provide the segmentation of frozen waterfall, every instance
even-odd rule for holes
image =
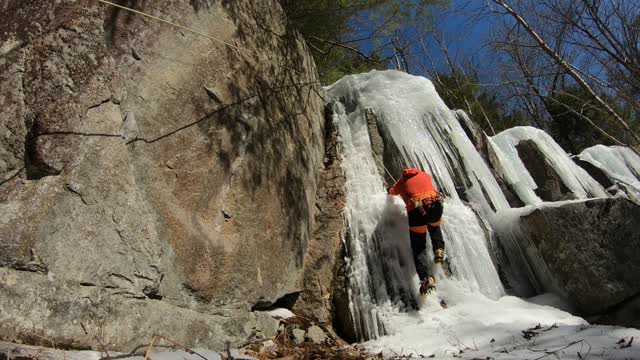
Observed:
[[[431,83],[425,78],[409,76],[400,72],[388,71],[348,76],[325,90],[334,99],[333,120],[338,129],[341,148],[342,166],[345,173],[347,201],[345,210],[346,230],[345,237],[351,269],[350,286],[351,313],[360,339],[375,338],[388,332],[390,324],[386,319],[416,303],[417,283],[409,241],[406,214],[401,198],[386,195],[384,178],[371,143],[371,127],[376,128],[385,143],[384,154],[377,154],[392,161],[382,161],[384,169],[392,169],[396,177],[404,167],[419,167],[432,174],[438,188],[446,194],[442,229],[453,274],[459,285],[471,292],[479,292],[490,298],[497,299],[505,293],[490,253],[489,232],[486,223],[497,209],[508,208],[508,204],[491,172],[466,136],[455,116],[440,99]],[[468,199],[479,208],[475,210],[461,198]]]
[[[547,275],[534,249],[517,226],[519,217],[548,204],[537,195],[538,185],[521,159],[517,148],[521,140],[534,144],[550,172],[555,172],[557,182],[569,191],[572,199],[609,196],[605,189],[580,167],[545,133],[533,128],[515,128],[487,139],[488,150],[494,169],[501,179],[499,183],[488,165],[472,144],[458,120],[462,114],[451,111],[440,98],[429,80],[396,71],[374,71],[365,74],[351,75],[326,88],[333,122],[338,132],[342,168],[345,175],[346,202],[344,212],[345,225],[343,239],[346,252],[350,322],[356,340],[369,340],[366,344],[371,350],[420,355],[475,349],[497,358],[513,358],[513,353],[502,356],[495,355],[494,346],[525,348],[530,345],[512,339],[514,333],[533,325],[560,326],[562,337],[570,338],[586,324],[585,320],[553,307],[563,303],[562,299],[549,294],[528,301],[506,294],[505,283],[514,294],[535,294],[545,290],[537,281],[544,282]],[[406,212],[401,198],[386,194],[386,188],[408,167],[418,167],[432,174],[437,188],[445,194],[443,232],[452,275],[438,282],[438,291],[418,307],[418,281],[411,253]],[[623,150],[606,150],[596,149],[580,154],[581,158],[602,169],[619,182],[635,188],[632,174],[637,178],[639,161]],[[512,208],[504,193],[505,189],[515,192],[522,207]],[[449,309],[441,309],[439,299],[446,299]],[[428,243],[429,261],[433,256]],[[613,155],[617,162],[609,161]]]

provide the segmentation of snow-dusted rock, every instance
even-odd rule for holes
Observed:
[[[525,205],[539,204],[545,201],[555,201],[573,199],[585,199],[593,197],[604,197],[608,196],[604,188],[583,169],[578,166],[569,156],[547,133],[537,128],[519,126],[505,130],[489,139],[489,157],[497,175],[503,179],[507,188],[513,191]]]
[[[631,200],[640,205],[640,155],[629,147],[596,145],[581,152],[577,157],[577,162],[582,165],[586,164],[586,169],[591,169],[591,171],[599,174],[593,177],[605,186],[615,184],[620,190],[624,191]]]
[[[607,175],[605,171],[601,169],[587,161],[583,160],[578,157],[572,157],[575,162],[582,168],[593,178],[601,184],[605,189],[608,189],[615,184],[611,180]]]

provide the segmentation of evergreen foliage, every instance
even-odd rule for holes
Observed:
[[[320,57],[322,70],[320,72],[321,78],[324,84],[331,84],[335,82],[346,75],[367,72],[373,69],[379,70],[383,70],[387,69],[386,65],[380,60],[378,55],[374,54],[370,60],[349,51],[342,49],[337,49],[329,55]]]
[[[289,20],[302,34],[313,53],[321,79],[324,84],[329,84],[347,74],[387,68],[393,55],[392,47],[410,43],[407,27],[418,23],[422,24],[429,19],[429,6],[436,4],[445,4],[447,0],[280,0]]]
[[[472,119],[488,134],[493,135],[493,130],[497,133],[508,128],[515,126],[528,124],[528,119],[522,112],[516,111],[505,112],[505,106],[500,100],[499,94],[484,91],[479,84],[479,79],[475,76],[468,77],[460,75],[460,73],[453,74],[441,72],[434,75],[434,85],[438,93],[449,108],[454,109],[464,109]]]

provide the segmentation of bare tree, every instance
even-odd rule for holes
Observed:
[[[504,10],[503,14],[508,15],[516,22],[513,28],[520,27],[526,31],[534,42],[535,46],[549,59],[557,66],[556,72],[553,78],[551,92],[556,91],[557,84],[560,78],[565,74],[573,79],[589,96],[589,100],[610,115],[613,123],[617,126],[626,134],[632,137],[635,147],[640,146],[640,139],[620,114],[601,97],[588,82],[589,78],[584,76],[584,72],[562,56],[562,46],[554,46],[545,40],[521,14],[503,0],[491,0]],[[635,50],[623,50],[625,41],[628,47],[638,33],[634,28],[621,30],[623,34],[622,40],[617,33],[606,27],[608,19],[602,19],[599,12],[601,0],[580,0],[584,5],[584,11],[590,14],[589,21],[594,21],[599,32],[607,42],[609,46],[608,51],[617,55],[621,66],[628,71],[635,71],[634,64],[635,60],[629,59],[629,55],[633,54]],[[578,15],[569,13],[560,6],[561,1],[543,0],[550,9],[566,14],[562,17],[574,20],[562,22],[560,37],[565,37],[568,31],[569,26],[576,24],[584,23],[585,20],[580,20]],[[533,83],[534,75],[528,71],[522,57],[516,58],[520,65],[520,69],[527,82],[527,86],[537,92],[536,96],[542,99],[549,99],[549,92],[540,93],[540,87]],[[607,14],[612,13],[622,17],[619,6]],[[603,135],[612,138],[611,134],[606,133],[602,128],[596,126],[591,122]],[[582,41],[582,48],[593,49]],[[603,48],[597,51],[607,54],[607,49]],[[514,46],[524,47],[531,46],[526,44],[518,44]],[[588,40],[596,41],[587,35]],[[590,27],[585,29],[592,32]],[[616,143],[623,143],[618,139]],[[560,40],[555,42],[560,45]],[[626,19],[624,24],[629,23]]]

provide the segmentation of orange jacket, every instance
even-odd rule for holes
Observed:
[[[403,175],[389,190],[389,194],[396,195],[400,195],[406,204],[407,210],[415,209],[414,202],[419,201],[438,198],[438,193],[433,184],[431,175],[416,168],[411,168],[403,170]]]

